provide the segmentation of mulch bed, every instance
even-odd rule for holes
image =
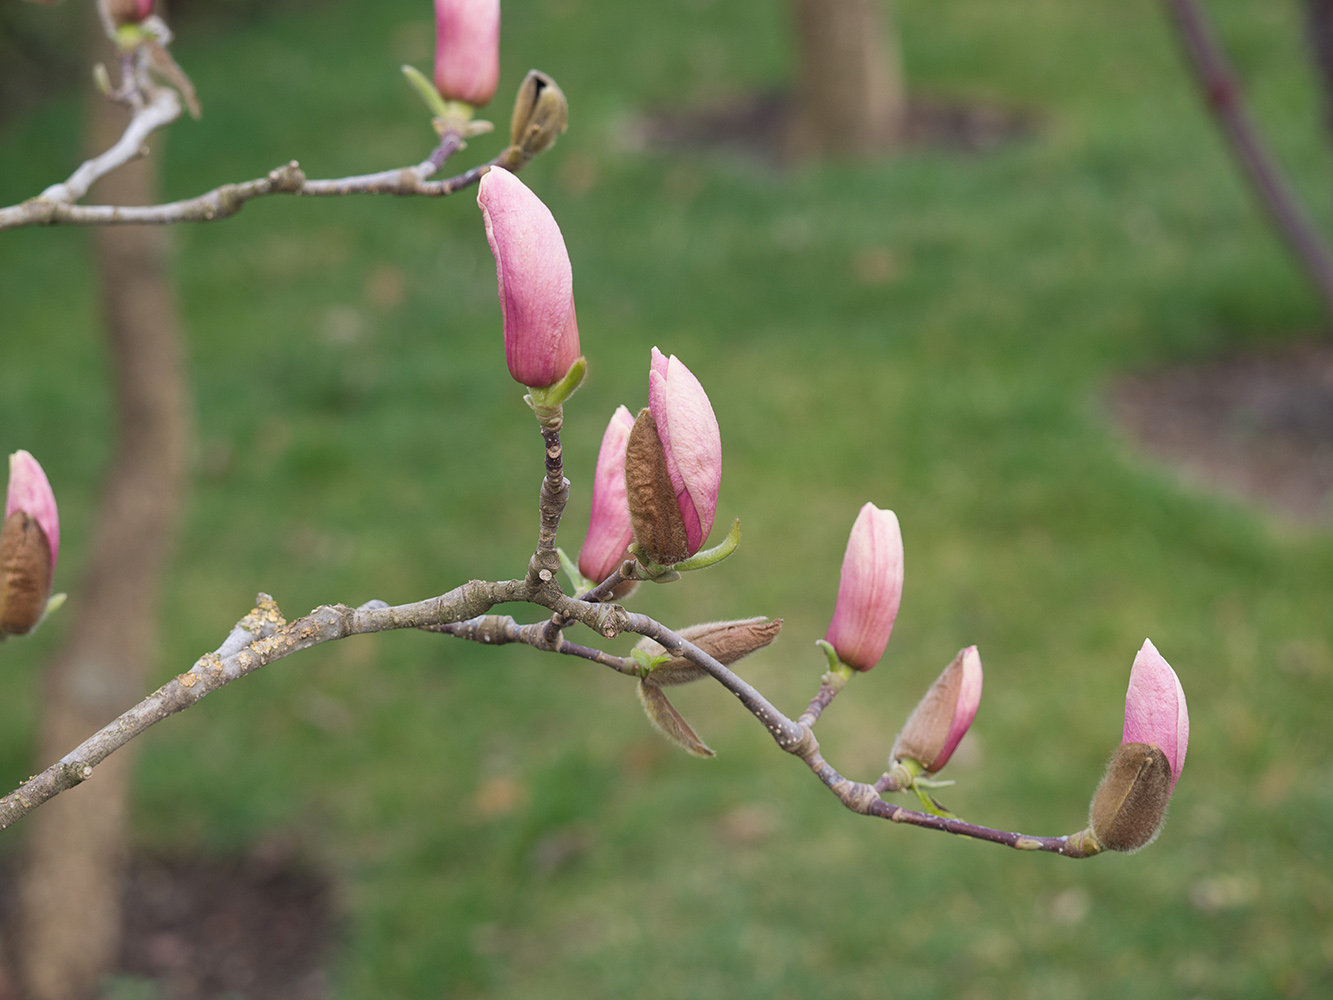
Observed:
[[[683,109],[648,111],[632,117],[621,131],[622,139],[630,148],[665,151],[692,149],[738,154],[771,166],[780,166],[789,161],[788,139],[794,104],[785,92],[765,92]],[[1034,134],[1040,124],[1036,114],[985,103],[923,98],[911,96],[903,138],[904,148],[928,148],[963,153],[980,153]]]
[[[337,929],[332,884],[328,879],[279,852],[259,852],[246,858],[226,859],[137,857],[132,861],[125,893],[125,935],[117,976],[139,981],[143,988],[133,987],[133,995],[160,997],[165,1000],[320,1000],[331,993],[326,970]],[[0,925],[10,928],[14,900],[14,869],[0,869]],[[0,998],[6,992],[0,980]]]
[[[1155,459],[1173,466],[1186,481],[1252,502],[1285,520],[1325,526],[1333,522],[1333,342],[1319,340],[1122,377],[1112,385],[1109,402],[1112,412],[1136,446]]]

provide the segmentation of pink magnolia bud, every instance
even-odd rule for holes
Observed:
[[[1189,739],[1189,724],[1186,700],[1181,685],[1174,671],[1149,640],[1145,640],[1133,663],[1127,695],[1122,743],[1141,743],[1156,746],[1164,753],[1171,770],[1170,790],[1173,791],[1184,763]]]
[[[974,719],[978,709],[983,685],[983,671],[977,648],[972,646],[959,652],[955,659],[940,675],[913,711],[896,741],[892,753],[894,759],[910,758],[919,762],[927,773],[935,773],[944,767]]]
[[[0,636],[27,634],[40,621],[46,610],[59,546],[59,526],[56,502],[48,480],[37,461],[25,450],[11,454],[4,522],[0,527]]]
[[[1101,848],[1131,853],[1151,843],[1163,827],[1167,808],[1186,755],[1189,731],[1188,715],[1184,692],[1174,671],[1147,639],[1135,658],[1127,694],[1123,735],[1090,806],[1090,827]]]
[[[479,107],[490,102],[496,89],[499,73],[500,0],[435,0],[437,47],[434,68],[435,86],[445,100],[460,100]]]
[[[515,175],[502,168],[491,168],[480,181],[478,199],[497,269],[498,291],[502,311],[506,357],[510,373],[516,381],[535,389],[549,386],[564,377],[579,356],[580,349],[572,286],[572,270],[562,234],[550,211]]]
[[[45,534],[50,550],[50,569],[54,569],[58,554],[60,539],[58,510],[53,491],[43,469],[34,457],[26,451],[20,449],[9,457],[9,478],[5,511],[5,520],[19,510],[31,516]]]
[[[899,609],[903,585],[903,548],[899,523],[895,513],[866,503],[861,509],[851,531],[844,557],[835,611],[824,639],[833,646],[842,662],[856,670],[867,671],[879,661],[887,644]]]
[[[588,579],[598,583],[610,576],[628,555],[627,548],[634,539],[626,493],[625,460],[627,443],[635,421],[626,407],[620,406],[615,412],[604,434],[597,461],[592,493],[592,506],[588,532],[579,556],[579,570]]]
[[[154,0],[106,0],[106,9],[112,20],[117,26],[129,24],[136,24],[142,21],[152,13]]]
[[[665,456],[667,472],[683,519],[690,555],[699,550],[711,530],[714,520],[721,479],[721,447],[719,426],[707,395],[698,379],[673,355],[668,359],[654,346],[651,354],[649,409],[655,421]]]
[[[674,356],[666,358],[654,346],[650,370],[649,407],[640,412],[628,441],[626,461],[627,498],[636,541],[651,559],[666,566],[683,560],[700,550],[713,525],[721,478],[721,448],[719,427],[707,395],[696,377]]]

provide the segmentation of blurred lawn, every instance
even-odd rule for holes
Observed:
[[[843,773],[873,779],[909,705],[961,645],[979,643],[988,674],[984,704],[946,800],[969,819],[1046,835],[1078,830],[1103,761],[1118,738],[1129,665],[1147,635],[1175,665],[1192,705],[1193,747],[1165,834],[1145,853],[1073,864],[853,818],[715,685],[682,690],[677,702],[720,756],[704,763],[675,752],[648,729],[629,682],[587,664],[409,634],[356,639],[290,659],[217,695],[144,739],[136,794],[139,840],[154,850],[229,852],[281,835],[337,876],[346,921],[334,975],[339,997],[931,998],[1316,997],[1333,993],[1333,547],[1327,534],[1276,524],[1227,500],[1182,490],[1165,470],[1141,464],[1107,424],[1100,394],[1116,373],[1304,335],[1322,325],[1316,302],[1250,202],[1182,70],[1155,2],[906,0],[899,5],[911,83],[925,94],[990,100],[1042,113],[1040,136],[980,158],[916,151],[889,163],[769,172],[732,159],[627,152],[617,133],[628,112],[774,85],[787,71],[783,5],[755,0],[654,5],[601,0],[505,0],[502,94],[534,64],[553,74],[571,98],[571,130],[525,177],[560,220],[572,257],[589,382],[568,410],[566,452],[574,493],[563,544],[578,549],[599,433],[615,404],[644,405],[649,347],[679,354],[711,390],[727,454],[719,523],[744,517],[743,551],[721,568],[635,600],[669,623],[764,613],[788,620],[782,639],[743,671],[791,713],[813,693],[847,529],[866,498],[898,510],[907,541],[907,594],[888,656],[825,715],[820,740]],[[322,601],[414,600],[471,578],[519,575],[534,539],[540,439],[503,365],[493,267],[472,193],[442,201],[257,201],[232,221],[174,231],[196,388],[199,462],[168,596],[161,679],[215,645],[263,588],[293,617]],[[428,3],[346,1],[265,12],[244,28],[186,27],[176,50],[203,95],[205,120],[174,127],[165,153],[170,197],[257,175],[294,156],[316,177],[419,161],[430,127],[396,66],[431,59]],[[46,464],[65,514],[60,587],[75,583],[107,448],[108,402],[84,232],[46,229],[0,236],[0,449],[29,448]],[[1261,120],[1322,219],[1329,216],[1329,162],[1295,2],[1212,1]],[[77,162],[79,100],[49,103],[0,134],[0,203],[29,197]],[[69,617],[62,613],[29,642],[6,644],[0,683],[0,784],[28,775],[39,669]],[[461,160],[499,148],[484,137]]]

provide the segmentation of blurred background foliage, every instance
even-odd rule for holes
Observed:
[[[144,850],[225,855],[280,837],[336,878],[342,923],[331,960],[337,997],[1318,997],[1333,991],[1333,545],[1328,536],[1191,489],[1133,454],[1108,420],[1103,390],[1114,375],[1315,334],[1320,309],[1244,191],[1178,60],[1159,5],[1147,0],[902,1],[897,6],[910,90],[1036,112],[1038,133],[980,157],[917,149],[885,162],[774,169],[734,156],[636,148],[631,115],[781,85],[791,60],[783,5],[767,1],[505,0],[501,94],[534,65],[555,76],[571,100],[570,132],[523,176],[560,221],[572,258],[589,381],[567,410],[566,457],[574,491],[562,541],[578,549],[599,435],[616,404],[644,405],[649,347],[680,355],[709,388],[723,431],[725,466],[719,524],[743,517],[743,549],[723,566],[634,599],[669,624],[764,613],[787,619],[781,640],[741,670],[791,714],[814,692],[847,529],[865,499],[899,512],[907,551],[906,597],[886,659],[827,712],[819,737],[844,774],[873,779],[914,699],[963,644],[979,643],[988,683],[973,735],[956,757],[947,802],[968,819],[1044,835],[1076,831],[1119,726],[1130,662],[1147,635],[1176,667],[1191,702],[1193,746],[1164,835],[1142,855],[1069,863],[889,826],[849,815],[716,686],[694,685],[675,700],[720,757],[690,760],[652,733],[626,680],[582,662],[407,633],[355,639],[285,660],[159,727],[144,740],[135,802]],[[262,588],[293,617],[324,601],[415,600],[472,578],[520,575],[534,540],[541,440],[504,367],[493,268],[473,194],[438,201],[269,199],[225,222],[174,231],[199,422],[193,495],[169,590],[161,680],[217,644]],[[311,176],[336,176],[420,161],[434,138],[397,65],[431,61],[430,6],[422,0],[185,8],[174,52],[196,81],[206,116],[174,126],[164,152],[167,195],[179,198],[298,158]],[[11,231],[0,238],[0,449],[39,455],[60,497],[64,536],[58,588],[76,580],[108,442],[108,400],[85,231]],[[1329,218],[1329,160],[1296,2],[1211,2],[1262,123],[1321,220]],[[75,88],[33,102],[0,130],[0,203],[28,198],[77,163],[85,96]],[[62,628],[59,615],[29,641],[5,644],[0,679],[0,776],[9,788],[29,773],[39,669]],[[500,141],[482,137],[459,163],[490,156]],[[0,858],[16,851],[22,825],[0,841]]]

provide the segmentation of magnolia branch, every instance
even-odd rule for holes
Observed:
[[[702,667],[738,698],[753,715],[763,723],[779,747],[799,757],[851,812],[971,838],[1022,850],[1053,853],[1073,859],[1089,858],[1101,851],[1086,831],[1067,836],[1043,837],[993,829],[951,817],[935,816],[885,801],[880,793],[902,791],[889,774],[873,785],[844,779],[822,756],[812,730],[814,719],[832,700],[842,685],[825,681],[800,722],[793,722],[770,704],[756,689],[697,647],[654,620],[611,605],[614,611],[600,618],[603,635],[613,628],[649,636],[675,655],[682,656]],[[603,664],[623,674],[638,675],[639,669],[633,660],[571,643],[558,635],[553,642],[546,638],[547,621],[521,625],[510,616],[484,615],[468,621],[426,628],[488,645],[520,642],[544,651],[577,656]]]
[[[250,200],[270,195],[285,194],[313,197],[346,196],[356,194],[389,194],[399,196],[443,197],[475,184],[490,167],[507,159],[504,154],[455,176],[437,181],[429,180],[450,153],[462,145],[458,136],[449,133],[430,157],[419,165],[336,179],[308,179],[295,160],[273,170],[264,177],[238,183],[225,184],[192,198],[153,206],[78,205],[48,197],[48,192],[14,206],[0,208],[0,230],[33,226],[64,224],[87,225],[137,224],[166,224],[214,221],[234,215]]]
[[[736,697],[763,724],[780,748],[799,757],[848,809],[858,813],[1027,850],[1045,851],[1077,859],[1098,853],[1085,834],[1062,837],[1032,837],[914,811],[882,800],[878,786],[846,780],[823,758],[809,723],[790,720],[736,673],[661,623],[613,604],[599,604],[568,597],[553,582],[516,580],[493,582],[473,581],[433,599],[392,607],[376,600],[356,608],[340,605],[320,607],[294,622],[287,623],[270,597],[261,594],[257,606],[236,625],[225,642],[60,759],[0,800],[0,831],[56,795],[92,777],[95,767],[115,751],[160,721],[199,702],[205,695],[295,652],[350,636],[402,629],[427,629],[490,645],[521,642],[546,651],[581,657],[633,676],[639,675],[634,661],[570,642],[558,634],[553,641],[546,639],[547,620],[521,626],[510,617],[485,614],[496,604],[510,602],[534,603],[609,638],[626,631],[650,637],[673,655],[684,657],[704,669]]]

